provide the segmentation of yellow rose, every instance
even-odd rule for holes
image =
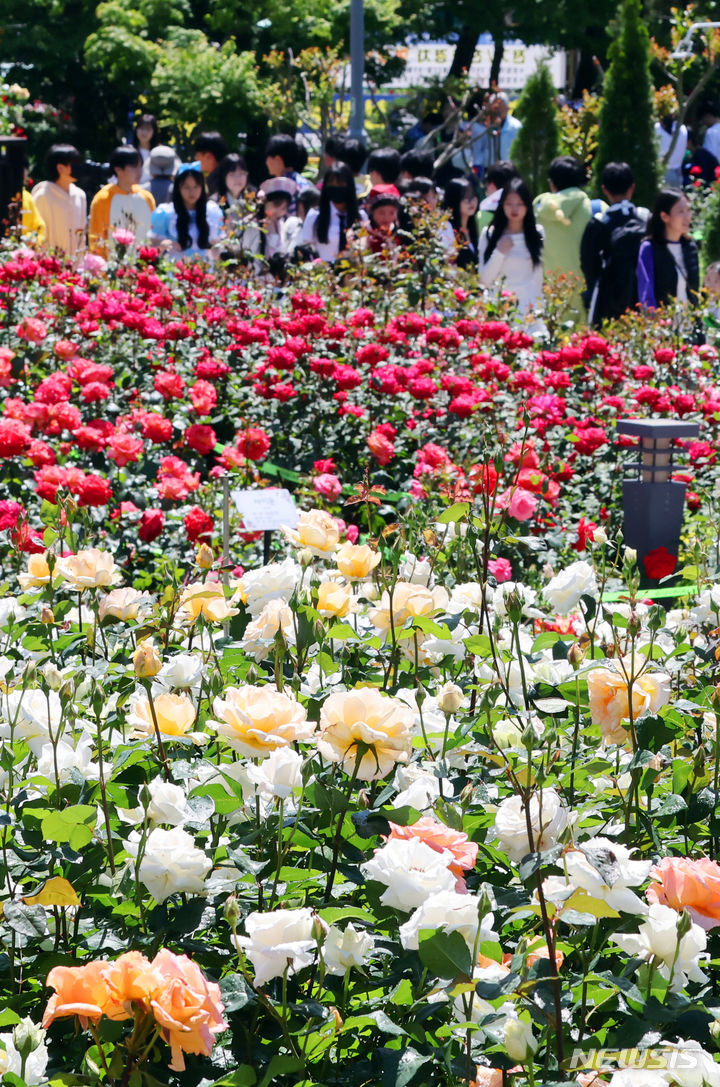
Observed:
[[[397,630],[402,628],[408,619],[431,615],[447,603],[447,594],[444,589],[438,588],[431,590],[424,586],[407,582],[397,581],[394,587],[391,598],[388,592],[384,592],[378,606],[370,612],[370,620],[380,630],[390,630],[392,615],[392,625]]]
[[[321,615],[329,617],[333,616],[340,618],[344,617],[352,610],[353,596],[350,586],[330,581],[324,581],[319,586],[317,608]]]
[[[625,744],[629,741],[628,727],[624,727],[623,722],[629,722],[630,711],[628,693],[628,683],[624,675],[615,667],[597,667],[588,672],[587,679],[591,717],[593,724],[600,725],[604,743]],[[634,680],[632,691],[632,702],[633,720],[657,711],[670,700],[670,677],[664,674],[646,672]]]
[[[398,762],[407,762],[411,751],[413,715],[409,707],[398,699],[383,695],[377,689],[365,688],[348,692],[340,692],[329,696],[323,705],[321,712],[318,748],[323,757],[342,765],[346,773],[352,774],[355,769],[359,752],[363,751],[356,775],[363,780],[373,780],[385,777]]]
[[[195,622],[201,614],[209,622],[223,622],[237,613],[238,609],[230,607],[226,600],[223,587],[220,583],[207,581],[193,583],[186,587],[181,596],[179,610],[180,617]]]
[[[263,757],[280,747],[286,747],[295,742],[310,738],[315,731],[315,724],[307,720],[305,708],[293,698],[270,687],[246,685],[242,687],[227,687],[223,697],[217,697],[213,704],[213,711],[218,720],[208,720],[207,725],[216,730],[235,751],[250,757]]]
[[[23,590],[33,587],[39,587],[48,584],[51,579],[51,575],[47,560],[47,552],[40,554],[31,554],[28,559],[27,572],[19,575],[18,580]]]
[[[127,587],[115,589],[102,598],[98,611],[99,618],[101,622],[109,616],[125,621],[137,619],[140,608],[149,602],[149,596],[135,589]]]
[[[151,678],[159,672],[162,666],[162,661],[158,653],[154,648],[151,640],[146,640],[139,643],[133,655],[133,665],[136,675],[140,678]]]
[[[184,736],[189,733],[196,718],[196,709],[188,695],[163,693],[153,699],[153,703],[159,731],[163,736],[172,737]],[[150,703],[147,698],[138,698],[134,704],[128,718],[128,723],[132,725],[138,733],[154,735],[155,731]]]
[[[72,587],[78,591],[85,589],[111,585],[118,581],[121,575],[111,554],[96,548],[90,548],[62,558],[58,559],[56,567],[57,571]]]
[[[328,513],[319,509],[313,509],[299,515],[298,523],[295,529],[283,528],[285,535],[295,546],[308,549],[315,555],[319,557],[325,557],[333,554],[337,548],[339,537],[339,530],[336,520]]]
[[[339,570],[343,575],[351,580],[358,580],[367,578],[379,563],[381,559],[381,554],[367,545],[355,545],[346,541],[334,556]]]
[[[196,556],[196,564],[202,569],[209,569],[212,567],[214,560],[214,555],[212,550],[207,544],[203,543],[199,546]]]

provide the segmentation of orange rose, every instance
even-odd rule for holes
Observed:
[[[526,962],[528,968],[532,966],[541,959],[550,959],[550,953],[547,945],[542,939],[538,938],[533,941],[528,941],[528,952]],[[556,967],[558,971],[564,962],[564,954],[556,948],[555,953]]]
[[[504,1080],[502,1071],[499,1069],[480,1066],[476,1067],[476,1078],[469,1087],[503,1087]]]
[[[630,712],[627,679],[614,664],[609,667],[595,667],[587,673],[587,680],[591,718],[594,725],[600,725],[604,743],[625,744],[629,741],[629,720]],[[634,680],[632,691],[633,721],[648,713],[655,713],[670,700],[670,677],[661,673],[645,672]]]
[[[224,1010],[218,985],[207,981],[199,967],[185,955],[176,955],[166,949],[160,949],[151,966],[163,979],[151,1002],[151,1008],[165,1040],[171,1047],[172,1057],[170,1069],[181,1072],[185,1067],[183,1052],[210,1056],[215,1035],[228,1026],[223,1017]]]
[[[649,902],[668,906],[678,911],[687,908],[694,922],[707,931],[720,924],[720,865],[706,857],[696,860],[680,857],[666,857],[649,872],[653,880],[646,893]]]
[[[462,893],[467,889],[462,873],[475,867],[479,845],[470,841],[467,834],[455,831],[431,817],[423,817],[412,825],[399,826],[390,822],[391,832],[389,837],[403,839],[418,838],[437,852],[449,851],[455,859],[449,866],[450,870],[457,878],[456,891]]]
[[[104,976],[114,992],[118,1002],[129,1004],[133,1001],[139,1002],[149,1008],[153,993],[162,981],[161,976],[146,957],[137,950],[122,954],[117,960],[105,964]]]
[[[115,1020],[131,1019],[131,1014],[124,1008],[122,999],[118,998],[106,976],[107,962],[101,960],[78,967],[57,966],[50,971],[46,983],[48,987],[55,989],[55,994],[50,998],[41,1023],[45,1029],[57,1018],[77,1015],[84,1029],[89,1020],[98,1020],[104,1015]]]

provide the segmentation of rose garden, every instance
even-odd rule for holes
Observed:
[[[150,248],[131,261],[120,249],[104,270],[81,270],[29,249],[7,248],[0,264],[1,461],[0,842],[2,861],[0,1067],[6,1084],[231,1087],[614,1084],[718,1085],[720,888],[720,784],[718,352],[670,314],[628,316],[599,335],[562,322],[563,283],[548,291],[544,330],[533,338],[514,320],[511,302],[484,303],[464,273],[416,256],[388,271],[372,254],[340,276],[305,268],[281,294],[220,267],[164,264]],[[638,453],[616,421],[649,418],[697,423],[698,436],[676,441],[672,478],[687,485],[679,555],[663,546],[639,556],[623,539],[622,467]],[[244,523],[234,493],[289,490],[298,516],[269,536]]]

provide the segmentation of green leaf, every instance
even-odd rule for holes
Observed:
[[[3,904],[3,918],[5,922],[12,930],[25,939],[36,939],[44,936],[47,931],[45,909],[39,905],[26,905],[20,902],[9,900]]]
[[[279,1055],[272,1058],[258,1087],[269,1087],[277,1077],[288,1074],[296,1073],[301,1071],[303,1067],[302,1061],[294,1057],[290,1056]]]
[[[58,843],[68,843],[75,851],[80,851],[92,840],[97,814],[95,806],[91,805],[75,805],[60,811],[47,812],[42,819],[41,831],[45,839]]]
[[[239,1010],[248,1004],[252,996],[244,979],[241,974],[229,974],[220,980],[220,990],[226,1013]]]
[[[382,1087],[406,1087],[411,1081],[422,1066],[432,1059],[427,1055],[423,1056],[411,1047],[401,1050],[380,1049],[377,1053],[382,1070]]]
[[[460,975],[472,976],[472,961],[470,951],[463,937],[458,931],[447,933],[441,930],[433,932],[419,932],[419,954],[422,962],[436,977],[454,978]]]
[[[465,502],[461,503],[456,503],[452,505],[437,517],[437,523],[442,524],[446,524],[455,523],[461,521],[467,517],[470,507],[470,503]]]
[[[257,1076],[251,1065],[243,1064],[229,1074],[211,1082],[203,1081],[206,1087],[252,1087],[257,1081]]]

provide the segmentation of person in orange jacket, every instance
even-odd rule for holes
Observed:
[[[132,232],[136,244],[142,244],[150,231],[151,217],[156,205],[151,193],[139,185],[142,168],[142,159],[136,148],[124,145],[115,149],[109,160],[116,180],[102,187],[93,199],[90,210],[89,231],[90,249],[106,257],[108,239],[114,230],[123,229]]]

